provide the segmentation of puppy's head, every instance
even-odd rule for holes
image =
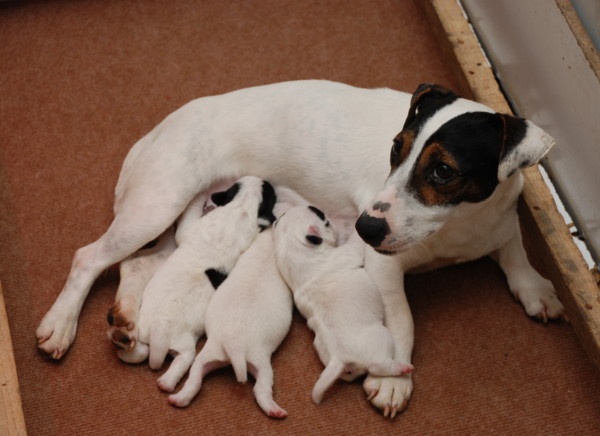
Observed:
[[[313,206],[296,206],[287,210],[276,222],[274,226],[274,231],[276,240],[284,240],[288,245],[293,244],[305,247],[309,249],[321,251],[326,248],[335,247],[337,240],[337,235],[331,223],[320,209]]]
[[[268,182],[253,176],[246,176],[239,179],[238,181],[225,191],[217,192],[211,195],[212,202],[217,206],[224,206],[235,201],[243,202],[250,207],[256,207],[259,227],[263,230],[268,227],[276,220],[273,211],[276,201],[276,195],[273,186]]]
[[[459,98],[449,90],[436,85],[423,84],[419,86],[413,95],[410,108],[402,130],[393,140],[390,157],[391,171],[382,191],[378,193],[356,222],[356,228],[360,236],[378,251],[385,254],[394,254],[405,250],[438,231],[451,215],[460,215],[460,210],[479,203],[482,207],[502,183],[521,168],[535,164],[544,156],[554,143],[553,139],[533,123],[513,116],[496,113],[488,107],[472,101]]]

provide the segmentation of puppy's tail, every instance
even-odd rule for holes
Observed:
[[[235,341],[224,345],[224,350],[233,368],[237,381],[241,383],[246,383],[247,379],[247,365],[245,353],[245,348],[243,344]]]
[[[160,322],[155,322],[150,329],[150,338],[149,343],[150,347],[149,356],[149,367],[154,370],[160,369],[169,351],[170,337],[168,333],[169,329]]]
[[[312,399],[315,404],[319,404],[322,400],[325,393],[345,371],[345,367],[344,363],[334,358],[332,358],[319,377],[313,388],[312,395]]]

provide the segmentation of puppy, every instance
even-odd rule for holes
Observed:
[[[228,191],[212,194],[212,200],[219,207],[198,219],[193,219],[184,213],[176,235],[178,247],[157,271],[144,290],[139,319],[139,338],[132,350],[119,350],[119,358],[130,363],[137,363],[148,358],[151,369],[160,369],[168,352],[174,354],[175,358],[169,368],[158,380],[159,386],[166,390],[172,390],[175,384],[189,368],[194,358],[196,342],[204,332],[205,311],[215,289],[222,283],[242,252],[248,248],[260,230],[274,222],[273,208],[275,201],[274,189],[269,183],[252,176],[240,178]]]
[[[413,344],[413,324],[403,285],[403,273],[493,255],[506,275],[510,290],[519,297],[529,315],[542,319],[562,317],[563,309],[550,283],[541,277],[531,266],[524,252],[515,205],[523,182],[520,168],[537,163],[552,145],[554,140],[531,122],[494,112],[489,108],[434,85],[421,85],[412,95],[387,89],[362,89],[338,83],[314,80],[278,83],[195,100],[178,109],[135,144],[125,159],[115,193],[115,218],[105,234],[95,242],[77,251],[65,286],[36,331],[39,348],[55,360],[61,358],[74,340],[80,310],[94,280],[104,269],[124,259],[165,231],[199,193],[208,192],[213,184],[251,174],[294,189],[329,214],[354,218],[364,211],[356,229],[373,248],[366,251],[365,268],[375,282],[384,300],[385,321],[395,340],[395,359],[409,361]],[[365,388],[372,403],[390,417],[405,407],[412,392],[411,377],[366,377]]]
[[[119,266],[120,276],[120,281],[115,300],[115,304],[108,310],[107,321],[110,326],[107,332],[108,338],[119,348],[125,350],[131,350],[135,345],[138,334],[138,326],[137,321],[144,289],[156,271],[173,252],[176,248],[174,227],[170,227],[161,237],[122,261]]]
[[[293,291],[295,305],[307,320],[307,324],[315,333],[314,345],[325,367],[313,389],[312,398],[315,403],[320,403],[326,390],[339,378],[350,381],[363,374],[368,373],[381,376],[399,376],[412,372],[413,365],[393,359],[394,345],[391,333],[383,324],[384,318],[383,303],[376,287],[364,269],[364,243],[355,235],[345,244],[336,248],[337,237],[329,221],[322,211],[312,206],[299,206],[289,210],[276,222],[275,237],[277,260],[280,271]]]
[[[269,417],[284,418],[288,413],[274,401],[272,392],[273,380],[273,372],[270,362],[270,357],[285,337],[290,327],[292,316],[292,295],[278,272],[274,253],[272,231],[268,229],[261,233],[247,251],[242,254],[233,270],[211,300],[206,313],[206,326],[207,342],[197,356],[190,371],[189,377],[181,391],[169,396],[169,401],[173,406],[186,407],[200,389],[203,377],[211,371],[230,363],[233,367],[237,380],[242,383],[246,382],[248,370],[255,378],[254,395],[259,406]],[[167,387],[175,387],[173,382]]]

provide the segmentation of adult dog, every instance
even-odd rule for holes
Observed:
[[[506,274],[511,291],[520,299],[529,315],[543,319],[561,317],[563,309],[552,286],[530,266],[523,248],[515,205],[522,186],[520,168],[540,161],[554,141],[532,122],[496,113],[488,107],[462,98],[438,86],[421,85],[413,95],[386,89],[363,89],[326,81],[297,81],[257,87],[195,100],[177,110],[134,145],[125,160],[116,189],[115,217],[107,232],[94,243],[77,250],[66,285],[36,331],[39,349],[56,359],[61,358],[74,340],[80,310],[95,278],[110,265],[115,264],[164,232],[199,192],[210,190],[213,184],[251,174],[294,189],[331,216],[357,217],[364,209],[356,227],[363,238],[385,256],[369,248],[364,264],[382,294],[386,314],[386,324],[395,339],[395,358],[409,363],[414,339],[412,320],[403,287],[403,274],[409,270],[474,259],[491,253]],[[392,417],[405,406],[413,390],[411,377],[367,377],[364,385],[372,403]]]

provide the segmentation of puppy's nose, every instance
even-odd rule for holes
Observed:
[[[378,247],[384,240],[387,235],[391,233],[390,228],[385,218],[378,218],[368,215],[367,212],[363,212],[358,219],[355,225],[355,227],[359,235],[365,242],[374,247]]]

